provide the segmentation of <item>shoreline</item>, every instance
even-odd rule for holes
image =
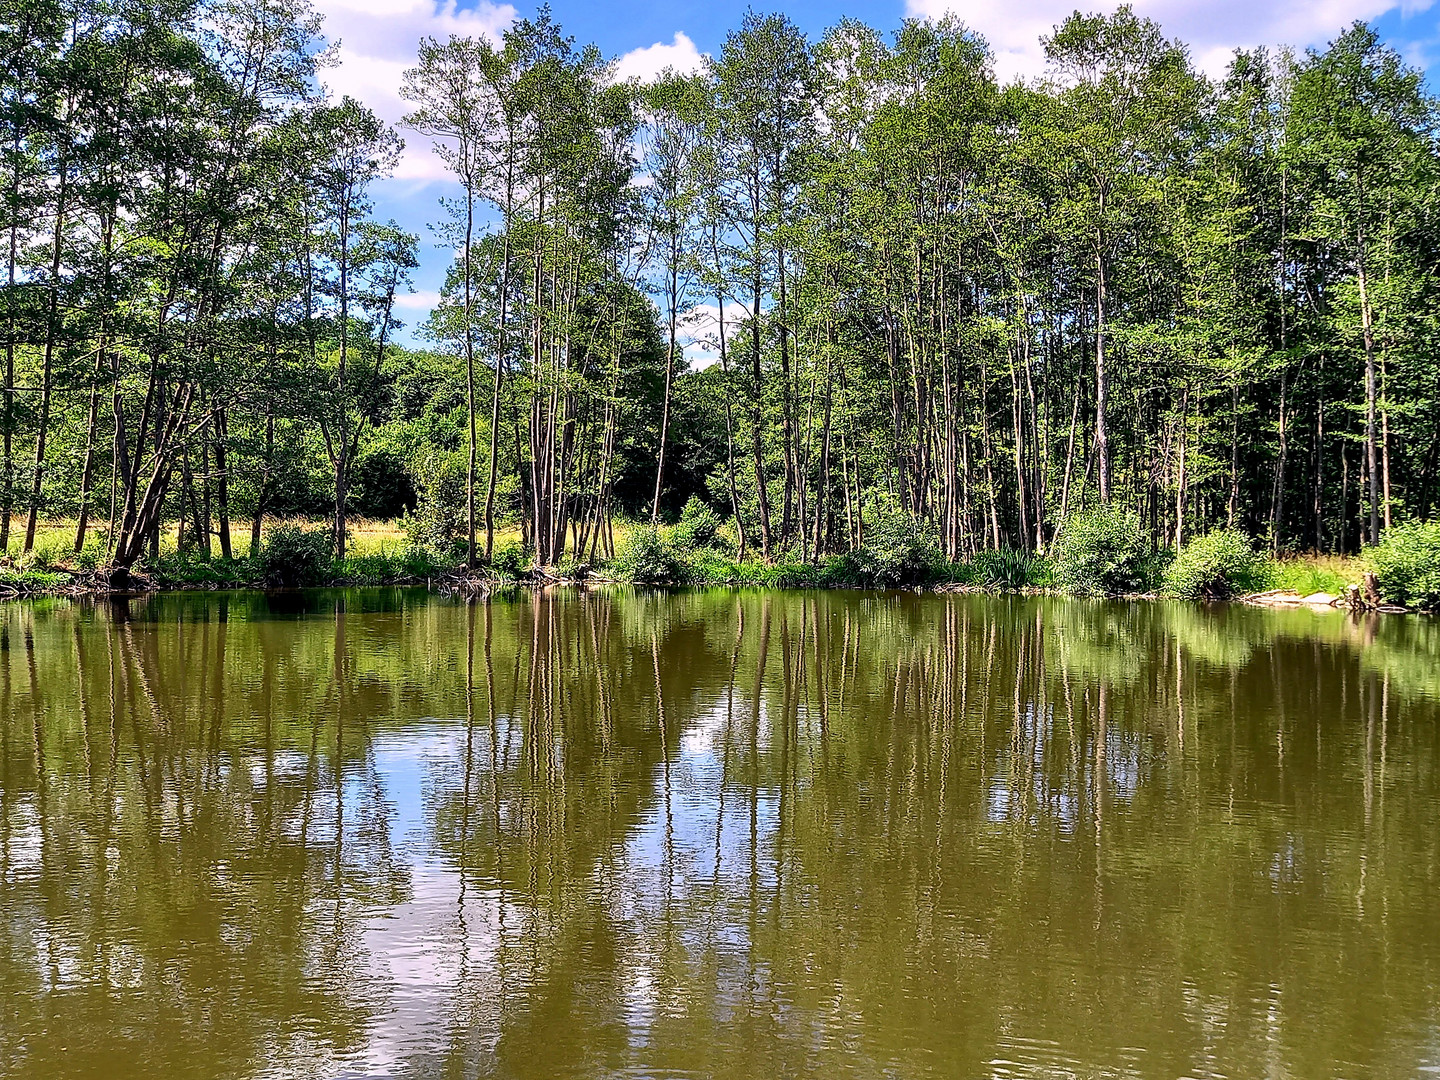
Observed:
[[[766,583],[740,577],[691,581],[635,581],[591,573],[568,577],[539,568],[521,577],[468,576],[452,571],[427,576],[399,574],[374,580],[342,576],[295,585],[267,583],[261,580],[158,581],[143,573],[126,574],[126,585],[116,585],[113,572],[54,569],[34,573],[45,578],[69,577],[69,581],[0,582],[0,601],[57,598],[85,601],[126,600],[166,593],[260,592],[281,594],[307,590],[421,588],[444,595],[466,594],[477,597],[508,590],[587,589],[599,586],[666,590],[720,588],[781,592],[800,591],[842,591],[952,595],[1047,597],[1080,600],[1171,602],[1203,606],[1234,604],[1269,609],[1440,616],[1440,612],[1385,603],[1373,594],[1367,599],[1362,584],[1350,586],[1349,594],[1303,593],[1283,588],[1223,597],[1181,598],[1154,591],[1081,594],[1050,586],[1027,585],[1015,587],[957,581],[890,587],[805,581]]]
[[[393,522],[369,522],[350,533],[347,555],[338,559],[321,523],[280,522],[248,552],[230,556],[174,547],[141,558],[129,568],[106,567],[102,549],[72,554],[66,523],[52,523],[32,554],[0,556],[0,599],[51,597],[97,600],[171,592],[240,590],[424,588],[445,594],[484,594],[503,590],[626,585],[641,588],[717,588],[767,590],[848,590],[1001,596],[1043,596],[1208,603],[1224,601],[1264,607],[1332,607],[1366,611],[1418,610],[1390,602],[1371,557],[1316,553],[1270,556],[1248,537],[1223,531],[1195,540],[1180,553],[1088,540],[1074,551],[983,549],[948,557],[915,530],[882,537],[860,550],[805,557],[799,552],[776,552],[768,562],[751,554],[743,558],[721,538],[675,526],[627,529],[614,553],[591,561],[568,557],[553,565],[537,565],[521,533],[501,532],[490,557],[467,571],[462,547],[439,553],[410,542]],[[1425,605],[1433,597],[1402,594],[1405,604]]]

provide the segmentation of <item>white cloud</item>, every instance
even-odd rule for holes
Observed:
[[[429,290],[419,290],[412,293],[401,293],[396,295],[394,303],[396,308],[429,311],[439,304],[442,295],[437,291]]]
[[[1370,20],[1398,8],[1408,14],[1429,9],[1434,0],[1214,0],[1205,4],[1189,0],[1132,0],[1136,13],[1156,20],[1168,37],[1177,37],[1190,46],[1197,66],[1212,74],[1222,74],[1235,47],[1290,45],[1299,48],[1327,43],[1356,20]],[[1044,72],[1044,55],[1038,39],[1048,34],[1077,7],[1075,0],[907,0],[908,15],[938,17],[949,11],[986,37],[995,53],[999,78],[1034,77]],[[1116,3],[1078,4],[1082,10],[1114,10]]]
[[[517,16],[514,6],[483,0],[464,8],[454,0],[314,0],[316,9],[325,16],[324,33],[331,42],[339,41],[338,65],[322,71],[322,80],[335,98],[347,94],[362,102],[387,122],[396,126],[409,107],[399,94],[404,71],[414,65],[419,39],[428,36],[443,41],[452,35],[495,39]],[[412,131],[402,131],[407,149],[396,171],[397,179],[425,182],[446,179],[447,172],[431,150],[430,141]]]
[[[1399,50],[1407,63],[1423,71],[1430,71],[1440,65],[1440,37],[1430,37],[1413,41],[1404,46],[1400,46]]]
[[[699,52],[691,39],[685,33],[676,31],[671,45],[660,42],[625,53],[615,62],[614,75],[619,83],[634,78],[644,82],[653,81],[668,68],[684,75],[697,72],[703,67],[707,55]]]
[[[713,303],[701,303],[680,314],[677,338],[690,365],[696,368],[704,368],[719,362],[719,306]],[[727,300],[725,308],[725,329],[727,338],[732,338],[742,320],[748,316],[748,307],[735,300]]]

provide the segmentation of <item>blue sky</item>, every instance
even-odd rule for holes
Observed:
[[[1044,71],[1037,39],[1074,9],[1111,10],[1116,4],[1070,0],[848,0],[801,0],[771,5],[733,0],[679,0],[664,4],[619,0],[601,4],[556,0],[550,5],[557,21],[580,42],[595,42],[607,55],[619,59],[621,74],[645,77],[669,66],[684,68],[697,66],[701,56],[718,50],[727,32],[739,25],[747,7],[783,10],[813,37],[846,15],[888,32],[907,16],[936,16],[952,11],[991,42],[1000,78],[1032,77]],[[1217,74],[1234,48],[1261,45],[1321,46],[1355,19],[1375,22],[1388,42],[1429,75],[1432,86],[1440,72],[1440,10],[1426,0],[1132,0],[1136,12],[1158,20],[1168,35],[1187,42],[1199,67]],[[312,0],[325,17],[325,35],[339,41],[338,64],[323,74],[331,92],[355,95],[390,123],[398,122],[406,107],[397,94],[402,72],[412,63],[420,36],[498,35],[513,18],[533,15],[535,7],[470,0]],[[451,254],[438,248],[429,225],[444,216],[437,200],[456,191],[423,138],[406,131],[407,150],[395,177],[372,190],[377,216],[392,219],[421,236],[421,267],[401,315],[408,325],[400,337],[413,343],[413,326],[424,318],[440,286]]]

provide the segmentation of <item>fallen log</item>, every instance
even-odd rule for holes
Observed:
[[[1304,595],[1293,590],[1283,589],[1274,589],[1239,597],[1240,601],[1253,606],[1272,607],[1306,607],[1314,609],[1340,607],[1341,598],[1331,594],[1320,592]]]

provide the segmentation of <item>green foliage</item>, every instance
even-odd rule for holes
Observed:
[[[361,455],[354,463],[350,478],[350,510],[360,517],[386,519],[400,517],[416,505],[417,495],[413,479],[400,456],[391,450],[375,449]]]
[[[1176,557],[1175,551],[1167,547],[1148,552],[1139,560],[1137,577],[1140,584],[1138,588],[1143,591],[1155,591],[1161,588],[1168,572]]]
[[[249,558],[225,559],[207,559],[199,551],[163,553],[158,559],[145,559],[143,566],[157,586],[164,588],[188,588],[219,589],[243,587],[254,583],[257,576],[257,566]]]
[[[42,572],[60,569],[94,570],[104,561],[107,553],[105,539],[99,532],[92,530],[88,532],[81,551],[77,554],[73,548],[73,529],[68,527],[60,530],[45,530],[38,534],[31,552],[19,557],[18,561],[25,566]]]
[[[684,552],[694,552],[714,545],[724,522],[722,516],[696,496],[692,496],[685,505],[679,521],[670,532],[671,539],[676,548]]]
[[[467,465],[461,454],[433,453],[422,458],[415,469],[416,506],[414,513],[404,519],[403,527],[410,544],[417,549],[442,559],[454,556],[468,533],[467,502]]]
[[[161,588],[227,589],[258,585],[273,587],[317,586],[341,583],[351,585],[392,585],[423,582],[440,576],[447,567],[432,557],[408,544],[349,556],[336,563],[328,530],[281,526],[268,533],[259,558],[209,559],[194,551],[165,553],[158,559],[145,561],[143,568]]]
[[[1321,592],[1339,596],[1344,593],[1348,585],[1360,580],[1360,569],[1334,560],[1320,561],[1313,558],[1288,558],[1269,565],[1267,587],[1293,591],[1303,596]]]
[[[943,564],[938,539],[932,526],[896,509],[886,509],[878,513],[867,531],[863,547],[855,556],[856,570],[861,581],[869,587],[888,589],[914,587],[931,583],[938,577]]]
[[[339,567],[338,578],[345,583],[359,585],[390,585],[425,581],[439,576],[447,568],[428,553],[407,544],[397,550],[386,550],[358,555],[348,555]]]
[[[71,559],[72,564],[78,569],[85,570],[93,570],[102,565],[107,555],[107,545],[104,537],[98,532],[92,531],[86,536],[81,552],[72,554]]]
[[[787,559],[771,564],[751,559],[740,561],[713,549],[699,552],[687,560],[685,580],[697,584],[783,589],[850,588],[868,587],[869,583],[862,572],[856,557],[851,554],[832,555],[818,561],[807,562],[796,559]]]
[[[998,550],[979,552],[963,571],[964,579],[977,586],[990,590],[1012,591],[1049,585],[1052,577],[1052,567],[1049,559],[1038,553],[1007,548]]]
[[[1066,591],[1079,595],[1112,595],[1135,590],[1145,585],[1147,545],[1139,518],[1113,504],[1099,506],[1071,514],[1063,524],[1060,537],[1052,552],[1055,584]]]
[[[0,591],[23,594],[45,591],[60,588],[70,580],[65,574],[32,567],[0,566]]]
[[[696,584],[713,586],[751,584],[739,571],[740,564],[734,559],[719,552],[706,550],[696,553],[689,561],[689,569],[691,581]]]
[[[555,567],[555,573],[562,580],[567,582],[578,583],[586,581],[590,575],[590,565],[583,558],[567,553]]]
[[[1367,555],[1376,575],[1381,595],[1392,603],[1425,609],[1440,608],[1440,522],[1406,524],[1393,527],[1386,532],[1380,544],[1368,549]]]
[[[673,542],[662,529],[645,526],[635,528],[622,543],[609,567],[612,574],[619,580],[640,584],[682,584],[690,580],[690,568]]]
[[[27,565],[38,570],[47,571],[69,562],[74,551],[68,537],[61,532],[38,537],[31,551],[22,558]]]
[[[863,587],[869,584],[861,561],[853,552],[829,556],[817,564],[797,564],[797,574],[799,566],[805,566],[807,574],[811,575],[803,580],[806,587],[826,588],[844,588]]]
[[[494,550],[491,561],[491,571],[500,578],[507,580],[519,580],[529,576],[534,562],[534,549],[517,540],[500,544]]]
[[[1222,600],[1264,589],[1269,579],[1269,569],[1266,559],[1256,551],[1250,538],[1237,530],[1217,529],[1186,544],[1165,572],[1163,590],[1166,595],[1182,599]]]
[[[904,588],[958,581],[995,591],[1017,590],[1051,584],[1051,560],[1037,553],[1009,550],[982,552],[969,564],[951,564],[940,554],[937,542],[927,528],[902,515],[890,515],[874,544],[857,553],[838,553],[810,563],[790,557],[769,565],[758,560],[739,561],[711,548],[690,554],[678,553],[686,564],[682,580],[713,585],[735,585],[766,588]]]
[[[301,587],[325,584],[332,578],[334,571],[334,535],[325,528],[307,529],[292,525],[282,525],[270,531],[264,539],[259,560],[260,579],[267,587]]]

